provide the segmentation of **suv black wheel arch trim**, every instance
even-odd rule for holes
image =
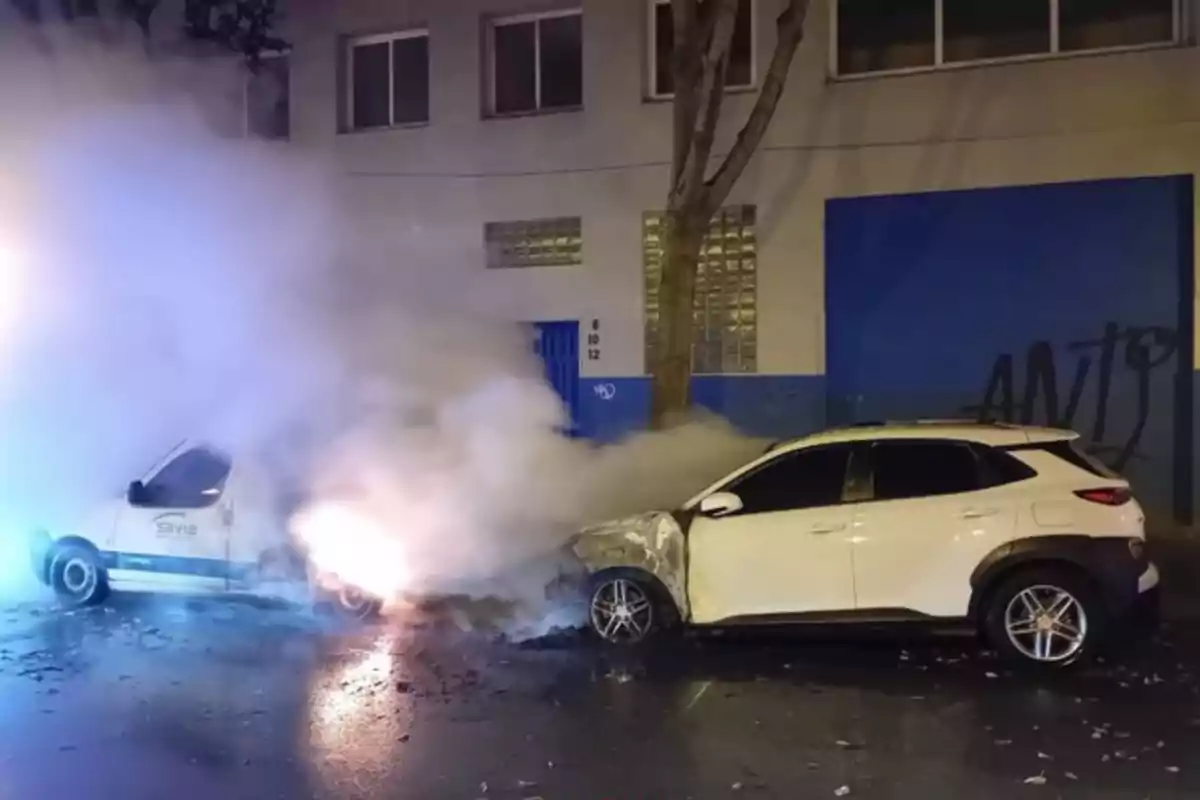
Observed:
[[[970,619],[979,620],[985,608],[988,594],[1016,569],[1044,565],[1065,565],[1086,575],[1094,584],[1111,612],[1119,615],[1135,603],[1138,593],[1138,579],[1148,566],[1149,561],[1134,556],[1130,549],[1129,538],[1120,536],[1105,537],[1076,534],[1053,534],[1013,540],[997,547],[982,559],[970,576],[971,596],[968,612]]]

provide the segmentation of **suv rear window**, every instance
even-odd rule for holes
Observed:
[[[1079,444],[1079,439],[1073,439],[1039,443],[1008,448],[1010,450],[1028,450],[1037,449],[1050,453],[1067,462],[1096,476],[1107,479],[1120,479],[1119,475],[1098,459],[1084,450]]]
[[[1026,480],[1037,475],[1036,470],[1009,454],[986,445],[976,444],[973,448],[979,460],[982,488],[990,488]]]

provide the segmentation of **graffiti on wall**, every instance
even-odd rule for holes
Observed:
[[[1012,353],[1002,353],[995,358],[980,402],[961,409],[981,420],[1075,428],[1087,386],[1094,386],[1091,430],[1078,431],[1090,439],[1090,451],[1118,471],[1139,455],[1138,448],[1153,408],[1164,403],[1173,408],[1172,398],[1152,398],[1151,373],[1167,365],[1179,348],[1178,331],[1167,326],[1126,326],[1107,321],[1099,338],[1066,343],[1065,349],[1075,360],[1063,393],[1054,347],[1046,340],[1033,341],[1024,353],[1024,382],[1018,399],[1016,377],[1018,362]],[[1120,430],[1115,430],[1111,405],[1115,381],[1133,376],[1136,395],[1132,415],[1121,413]]]

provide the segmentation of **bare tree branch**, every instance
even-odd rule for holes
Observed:
[[[685,203],[704,191],[704,181],[715,138],[715,133],[725,92],[725,79],[735,24],[738,0],[706,0],[712,20],[712,32],[704,52],[699,97],[701,108],[690,135],[691,144],[682,174],[682,185],[676,187]]]
[[[671,0],[673,27],[673,45],[671,69],[674,96],[673,107],[673,157],[670,196],[674,197],[680,191],[686,164],[690,154],[692,142],[692,133],[699,110],[698,82],[695,78],[700,65],[698,37],[700,33],[699,18],[699,0]]]
[[[709,190],[707,199],[713,212],[723,204],[760,144],[778,104],[793,58],[804,33],[804,24],[811,0],[788,0],[788,5],[777,20],[777,40],[770,64],[761,89],[748,118],[723,162],[706,185]]]

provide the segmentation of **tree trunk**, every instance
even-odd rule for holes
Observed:
[[[686,411],[690,404],[690,381],[692,368],[693,310],[697,268],[708,220],[690,209],[667,212],[663,262],[660,273],[658,334],[655,351],[655,363],[651,365],[652,383],[651,426],[659,430],[671,416]]]
[[[777,39],[770,63],[754,104],[733,145],[711,178],[706,179],[725,92],[725,80],[739,0],[671,0],[675,44],[671,66],[674,79],[673,154],[660,276],[658,334],[649,368],[652,376],[651,427],[658,428],[689,407],[692,364],[694,296],[700,250],[713,215],[722,206],[760,144],[781,97],[784,84],[801,38],[810,0],[789,0],[777,20]]]

